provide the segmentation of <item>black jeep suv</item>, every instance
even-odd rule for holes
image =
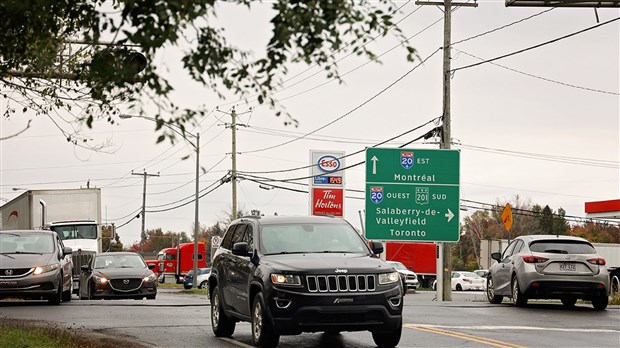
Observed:
[[[237,321],[251,322],[253,343],[260,347],[273,347],[278,345],[280,335],[293,335],[309,332],[371,331],[375,343],[380,347],[395,347],[400,340],[402,325],[403,290],[399,275],[391,266],[375,256],[384,250],[380,242],[366,242],[347,221],[339,218],[314,216],[304,217],[275,217],[244,217],[233,221],[226,231],[222,242],[214,257],[209,284],[211,300],[211,321],[214,334],[220,337],[232,336]]]

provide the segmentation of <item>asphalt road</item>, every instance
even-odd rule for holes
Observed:
[[[516,308],[509,304],[492,305],[486,302],[483,292],[454,292],[452,302],[438,302],[433,300],[434,292],[409,293],[405,298],[404,323],[403,333],[399,347],[617,347],[620,343],[620,306],[611,306],[605,311],[594,311],[589,304],[579,304],[573,308],[565,308],[558,302],[553,303],[533,301],[527,308]],[[150,347],[246,347],[251,345],[250,327],[249,323],[238,323],[233,339],[219,339],[212,334],[210,322],[210,306],[206,296],[176,294],[170,289],[160,289],[157,300],[141,300],[89,301],[76,299],[60,306],[50,306],[43,302],[0,302],[0,318],[8,318],[51,321],[67,327],[74,331],[91,330],[114,336],[125,336]],[[336,335],[308,334],[281,337],[280,347],[308,348],[313,347],[375,347],[370,332],[346,333]]]

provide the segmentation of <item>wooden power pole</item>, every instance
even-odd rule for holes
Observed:
[[[451,59],[450,55],[451,37],[451,14],[453,6],[460,7],[477,7],[477,3],[469,3],[453,2],[450,0],[446,0],[442,2],[430,1],[416,1],[416,5],[426,5],[443,6],[444,10],[443,70],[442,68],[443,86],[443,111],[442,134],[440,145],[440,149],[450,149],[451,141],[451,134],[450,97]],[[437,260],[437,301],[451,301],[451,251],[450,245],[443,242],[439,244],[439,257]]]

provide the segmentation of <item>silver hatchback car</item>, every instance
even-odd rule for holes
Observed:
[[[608,306],[609,284],[609,277],[604,258],[600,257],[594,247],[587,240],[577,237],[546,235],[529,235],[518,237],[512,241],[503,253],[496,252],[490,255],[497,262],[490,268],[487,280],[487,297],[490,303],[501,303],[504,296],[511,298],[515,306],[526,306],[528,299],[560,299],[565,306],[573,306],[578,299],[590,301],[596,310],[603,310]]]

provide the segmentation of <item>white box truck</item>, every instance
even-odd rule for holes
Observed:
[[[102,252],[101,213],[101,190],[97,188],[87,188],[83,189],[65,189],[29,190],[12,200],[0,206],[0,230],[27,229],[47,229],[57,232],[65,246],[71,247],[73,251],[72,257],[74,265],[74,283],[73,291],[77,294],[79,283],[79,277],[82,265],[87,263],[94,253]]]

